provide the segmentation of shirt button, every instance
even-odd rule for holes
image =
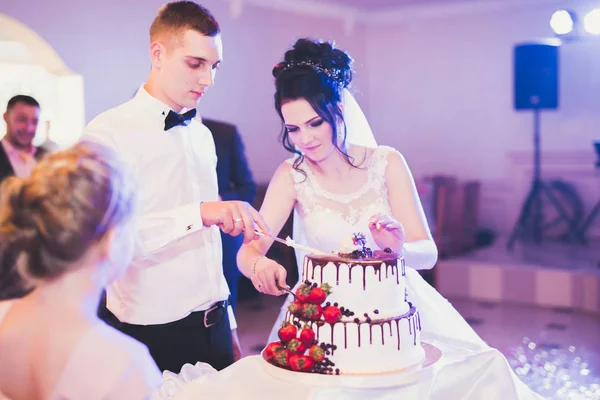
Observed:
[[[191,230],[193,226],[194,225],[188,225],[186,228],[187,231]]]

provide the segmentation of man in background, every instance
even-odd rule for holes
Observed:
[[[46,152],[44,149],[34,146],[33,142],[37,129],[40,111],[40,105],[33,97],[25,95],[16,95],[9,100],[3,117],[6,124],[6,134],[0,142],[0,182],[10,176],[25,177],[29,176],[38,159],[40,159]]]
[[[243,201],[252,204],[256,194],[257,186],[250,171],[244,149],[244,144],[236,126],[228,123],[203,118],[202,123],[211,131],[215,144],[218,159],[217,164],[217,175],[220,200],[226,201]],[[238,292],[238,284],[241,276],[236,259],[237,253],[243,242],[243,236],[234,237],[221,232],[223,252],[223,268],[225,277],[231,293],[231,304],[235,312],[237,304]]]
[[[3,117],[6,124],[6,134],[0,142],[0,183],[10,176],[25,177],[29,176],[37,161],[47,152],[43,149],[36,147],[32,144],[37,128],[40,110],[40,105],[33,97],[22,95],[16,95],[9,100]],[[27,294],[32,289],[23,283],[16,269],[0,270],[0,300],[5,300],[19,298]]]

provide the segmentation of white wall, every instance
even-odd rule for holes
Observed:
[[[244,6],[241,18],[233,19],[230,15],[228,1],[204,0],[200,2],[212,11],[222,25],[224,45],[224,62],[217,76],[217,83],[202,100],[199,107],[203,115],[228,121],[238,124],[245,140],[251,166],[258,181],[267,182],[278,164],[288,156],[278,141],[280,123],[274,109],[272,99],[274,88],[271,71],[295,38],[307,36],[323,39],[335,39],[342,48],[349,50],[357,60],[364,61],[364,39],[359,26],[352,36],[347,36],[342,21],[297,15],[248,6]],[[58,53],[70,68],[84,77],[86,109],[86,117],[88,121],[101,112],[129,99],[145,79],[149,68],[148,53],[148,33],[150,25],[163,0],[114,0],[92,1],[62,0],[49,1],[41,0],[15,1],[1,0],[0,12],[19,20],[42,36]],[[356,85],[366,80],[364,69],[358,64]]]
[[[529,180],[524,181],[516,188],[510,154],[528,155],[532,149],[532,113],[513,111],[513,48],[516,43],[553,35],[548,23],[556,7],[530,7],[516,10],[414,21],[382,26],[370,26],[367,30],[367,59],[374,60],[369,67],[369,117],[380,142],[394,146],[404,153],[416,176],[435,174],[452,174],[464,179],[480,179],[484,184],[482,219],[485,224],[505,232],[512,226]],[[560,50],[560,110],[541,113],[542,148],[545,154],[570,151],[588,155],[589,170],[593,169],[592,139],[600,136],[600,39],[564,45]],[[580,5],[580,11],[588,9]]]
[[[548,23],[551,14],[561,4],[579,4],[575,10],[586,11],[585,1],[555,1],[556,6],[524,6],[520,9],[403,22],[359,26],[348,36],[341,21],[245,6],[239,20],[230,16],[228,1],[204,0],[222,24],[226,59],[217,77],[217,83],[200,103],[202,115],[238,123],[244,137],[251,166],[258,181],[267,182],[276,167],[287,155],[277,140],[281,126],[272,105],[273,84],[271,69],[295,38],[306,35],[326,39],[335,39],[340,47],[349,50],[357,61],[356,87],[360,92],[357,97],[369,117],[380,143],[394,146],[405,154],[416,177],[437,173],[455,174],[464,179],[481,179],[484,184],[482,222],[505,233],[516,218],[528,180],[514,174],[529,174],[527,162],[532,145],[532,117],[530,112],[514,112],[512,104],[512,54],[514,43],[552,35]],[[1,0],[0,11],[21,21],[37,32],[53,46],[71,69],[84,76],[87,118],[128,99],[145,79],[149,66],[147,52],[149,26],[162,0],[112,0],[98,1],[56,0],[52,2],[42,0],[14,1]],[[600,40],[565,45],[561,50],[561,109],[542,114],[542,145],[547,161],[568,159],[588,166],[594,159],[590,141],[600,133]]]

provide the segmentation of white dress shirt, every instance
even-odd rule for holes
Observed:
[[[21,178],[29,177],[37,162],[35,155],[38,149],[32,145],[28,150],[22,150],[13,146],[5,137],[0,143],[3,147],[6,154],[13,169],[15,176]]]
[[[216,302],[226,300],[230,294],[222,269],[222,250],[219,230],[216,226],[204,227],[200,212],[201,201],[218,201],[218,188],[216,170],[217,157],[214,143],[210,130],[193,118],[187,126],[177,126],[164,132],[164,120],[170,108],[147,92],[142,85],[133,99],[96,117],[85,129],[83,139],[96,141],[116,149],[133,168],[137,179],[139,201],[136,220],[139,235],[134,261],[122,277],[107,289],[107,308],[122,322],[139,325],[162,324],[182,319],[194,311],[207,310]],[[231,306],[228,311],[232,330],[237,327]]]

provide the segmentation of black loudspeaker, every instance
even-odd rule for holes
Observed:
[[[559,46],[554,44],[534,43],[515,45],[514,56],[514,105],[516,110],[535,109],[557,109],[559,102],[559,79],[558,75],[559,65]]]

